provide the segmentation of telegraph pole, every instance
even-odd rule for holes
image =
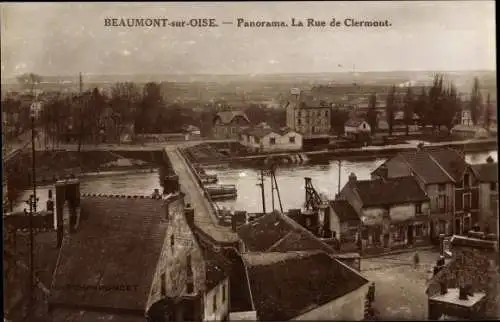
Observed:
[[[341,164],[342,160],[339,159],[338,162],[338,194],[340,194],[341,184]]]
[[[263,213],[265,216],[266,212],[265,199],[264,182],[264,171],[265,170],[261,169],[260,174],[260,183],[258,184],[261,188],[261,193],[262,205]]]

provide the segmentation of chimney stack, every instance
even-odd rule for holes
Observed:
[[[440,294],[442,295],[447,294],[448,291],[446,281],[441,281],[439,285],[440,285]]]
[[[466,300],[468,299],[468,295],[469,295],[466,287],[465,286],[461,286],[460,288],[459,286],[459,299],[462,300]]]
[[[62,241],[64,234],[64,206],[67,201],[69,213],[69,232],[74,234],[77,221],[77,210],[80,206],[80,182],[76,179],[71,179],[69,180],[61,180],[56,182],[56,214],[57,246],[58,247],[62,246]]]
[[[46,203],[46,210],[49,211],[54,212],[54,201],[51,199],[53,198],[52,194],[52,190],[48,190],[48,199]]]
[[[349,182],[356,182],[357,180],[357,176],[353,173],[351,173],[348,178]]]
[[[486,162],[490,164],[494,162],[494,160],[491,156],[487,156],[489,157],[486,159]]]

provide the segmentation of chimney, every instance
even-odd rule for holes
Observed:
[[[468,287],[462,286],[460,287],[459,288],[459,299],[462,300],[467,300],[468,298],[468,294],[469,296],[467,288]]]
[[[163,193],[164,195],[172,193],[176,193],[180,191],[179,187],[178,176],[174,174],[175,175],[168,175],[164,177],[163,182]]]
[[[154,199],[161,199],[161,196],[159,192],[159,189],[155,188],[153,192],[152,197]]]
[[[448,291],[446,281],[443,281],[439,283],[440,287],[440,294],[442,295],[447,294]]]
[[[49,211],[54,212],[54,203],[52,195],[52,190],[48,190],[48,199],[46,203],[46,210]]]
[[[349,182],[356,182],[357,180],[357,176],[353,173],[351,173],[348,178]]]
[[[487,156],[489,157],[486,159],[486,162],[490,164],[494,162],[494,160],[491,156]]]
[[[422,151],[424,147],[424,143],[422,142],[420,142],[417,146],[417,150],[420,151]]]
[[[247,220],[247,215],[246,211],[235,211],[235,212],[231,218],[231,224],[233,233],[234,232],[236,232],[238,227],[245,224]]]
[[[64,206],[67,202],[69,213],[69,232],[74,233],[78,224],[78,212],[80,205],[80,182],[76,179],[72,179],[68,180],[56,181],[56,214],[57,246],[58,247],[62,246],[62,241],[64,234]]]

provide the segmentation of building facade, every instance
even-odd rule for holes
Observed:
[[[250,126],[250,121],[244,113],[240,111],[223,111],[216,114],[213,119],[213,132],[214,138],[219,139],[233,139],[238,140],[240,132]]]
[[[357,242],[363,252],[374,252],[405,247],[429,244],[429,199],[413,177],[409,176],[398,178],[381,178],[373,180],[357,180],[355,175],[351,174],[348,181],[339,194],[338,199],[347,201],[358,214],[361,221],[361,230]]]
[[[331,127],[330,113],[331,109],[328,105],[318,101],[313,100],[312,98],[307,96],[303,91],[292,93],[291,98],[287,103],[286,108],[286,123],[287,127],[302,134],[306,138],[312,138],[324,135],[330,135]]]
[[[430,218],[431,224],[430,229],[432,241],[438,243],[440,234],[450,235],[463,233],[464,229],[470,229],[477,221],[477,198],[478,184],[473,173],[465,160],[463,153],[449,148],[430,148],[420,147],[415,151],[403,152],[388,160],[372,173],[372,178],[377,178],[382,173],[390,178],[395,178],[412,175],[428,195],[430,200]],[[466,182],[462,183],[465,178]]]
[[[289,129],[284,129],[276,130],[269,128],[263,128],[255,127],[255,128],[244,130],[240,136],[240,143],[244,146],[253,151],[265,152],[284,151],[298,151],[302,149],[302,136],[301,134]]]
[[[498,163],[493,161],[492,157],[488,157],[487,163],[475,165],[471,166],[475,174],[479,184],[479,206],[478,221],[481,230],[495,232],[498,225]]]

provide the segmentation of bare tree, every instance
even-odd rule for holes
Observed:
[[[26,73],[17,77],[17,82],[21,85],[22,89],[28,89],[33,97],[34,95],[34,91],[36,86],[41,83],[42,79],[43,78],[39,75],[32,73]]]

